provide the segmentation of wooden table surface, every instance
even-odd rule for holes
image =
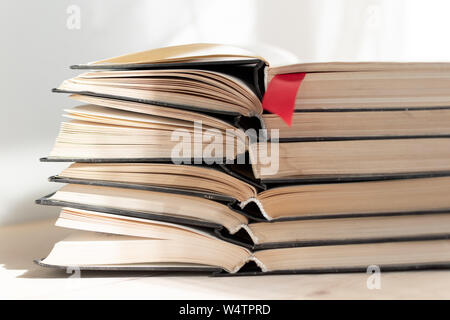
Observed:
[[[5,299],[175,299],[450,299],[450,271],[385,272],[381,274],[381,288],[369,290],[366,284],[368,275],[363,273],[310,275],[285,275],[254,277],[222,277],[216,278],[203,275],[185,274],[152,273],[144,274],[99,272],[93,273],[82,272],[81,278],[71,278],[71,274],[61,271],[43,268],[34,264],[32,259],[46,257],[55,242],[65,237],[71,230],[55,227],[53,221],[41,221],[32,223],[2,227],[0,229],[0,298]]]

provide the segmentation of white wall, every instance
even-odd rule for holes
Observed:
[[[203,0],[127,1],[111,0],[92,1],[84,0],[33,1],[15,0],[2,0],[0,4],[1,77],[0,132],[1,150],[0,225],[57,215],[57,209],[35,206],[33,200],[54,190],[56,186],[45,181],[47,177],[58,172],[64,165],[39,163],[38,158],[48,153],[56,136],[63,108],[74,105],[65,96],[50,93],[50,89],[64,79],[76,74],[67,67],[72,64],[87,62],[101,58],[160,46],[193,42],[221,42],[248,46],[276,63],[294,61],[294,55],[303,61],[326,60],[450,60],[449,19],[450,1],[390,0],[294,0],[229,0],[225,1]],[[67,7],[73,4],[81,8],[81,30],[70,30],[66,27]]]

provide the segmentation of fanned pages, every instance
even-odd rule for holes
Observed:
[[[59,86],[59,90],[82,93],[87,92],[101,96],[123,97],[126,101],[128,97],[138,101],[163,101],[166,105],[179,106],[192,106],[200,109],[249,116],[259,115],[263,111],[258,97],[243,82],[236,78],[215,72],[199,70],[175,70],[168,71],[162,70],[90,72],[65,81]]]
[[[257,251],[253,254],[241,247],[211,239],[184,241],[133,237],[101,233],[83,232],[77,232],[64,240],[56,243],[51,253],[42,263],[48,266],[71,266],[75,265],[79,267],[99,269],[113,266],[120,270],[121,265],[130,266],[143,264],[170,263],[197,264],[205,266],[217,266],[227,272],[236,273],[247,263],[255,262],[260,272],[312,272],[361,271],[366,269],[368,265],[376,264],[384,270],[399,270],[410,269],[413,264],[416,269],[446,265],[450,259],[449,240],[436,240],[367,244],[355,244],[343,246],[323,246],[296,248],[273,249]]]
[[[447,239],[450,235],[450,211],[443,213],[412,214],[404,216],[385,216],[332,219],[316,219],[292,221],[282,221],[270,223],[256,222],[243,225],[238,236],[232,236],[220,229],[208,229],[177,224],[154,220],[65,207],[61,211],[60,216],[56,223],[57,226],[81,230],[131,236],[186,241],[192,238],[206,237],[213,238],[217,236],[223,240],[256,250],[271,248],[359,243],[373,243],[405,240],[436,239]]]
[[[264,59],[242,48],[234,46],[218,44],[204,43],[200,43],[196,44],[192,44],[166,47],[149,50],[96,61],[89,64],[92,65],[143,64],[170,63],[179,62],[208,61],[221,61],[225,59],[257,59],[264,60]]]
[[[104,99],[96,105],[90,104],[80,106],[66,110],[66,115],[71,121],[62,123],[59,135],[49,157],[59,159],[75,159],[104,158],[108,159],[133,158],[153,159],[198,158],[234,159],[240,154],[245,153],[247,146],[247,139],[243,131],[238,129],[230,124],[205,115],[196,119],[192,112],[182,111],[178,115],[164,114],[160,109],[148,107],[138,103],[123,105]],[[224,148],[225,142],[233,147]],[[97,98],[87,98],[89,102]],[[187,137],[191,141],[186,141]]]

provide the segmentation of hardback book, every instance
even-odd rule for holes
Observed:
[[[329,141],[265,142],[248,143],[245,135],[217,131],[211,137],[207,131],[199,131],[199,140],[186,128],[184,132],[189,133],[187,143],[182,139],[170,139],[173,131],[123,127],[113,127],[76,121],[76,122],[63,123],[60,134],[50,155],[41,161],[96,162],[169,162],[190,164],[198,162],[225,166],[234,173],[262,183],[294,183],[312,181],[333,181],[372,179],[402,175],[406,176],[430,173],[450,173],[450,137],[377,139],[362,140],[358,139]],[[95,108],[81,108],[72,112],[80,114],[100,110]]]
[[[361,179],[368,179],[379,176],[386,176],[405,175],[431,172],[450,172],[450,137],[436,137],[434,138],[383,139],[369,140],[351,140],[304,142],[286,142],[282,143],[260,142],[251,144],[249,152],[251,167],[255,178],[267,183],[298,182],[313,180],[335,180],[356,178]],[[271,155],[275,152],[275,157]]]
[[[121,56],[94,62],[83,65],[76,65],[71,68],[92,70],[77,77],[64,81],[55,91],[88,95],[156,105],[172,108],[199,111],[232,117],[259,117],[262,113],[261,99],[265,89],[265,77],[267,62],[263,59],[246,50],[231,46],[212,44],[191,44],[155,49]]]
[[[262,114],[262,118],[269,138],[272,129],[278,129],[279,142],[313,141],[358,140],[401,138],[444,137],[450,137],[450,109],[438,109],[418,110],[398,110],[386,112],[380,111],[367,111],[363,110],[353,111],[334,111],[318,112],[310,111],[294,112],[290,127],[278,115],[269,113]]]
[[[248,149],[247,137],[243,131],[238,129],[229,123],[208,115],[184,110],[178,110],[132,102],[128,102],[125,106],[123,101],[85,96],[74,96],[89,104],[82,105],[66,110],[65,116],[71,120],[62,123],[59,134],[47,160],[60,161],[81,161],[85,159],[105,160],[109,162],[122,159],[141,159],[149,161],[167,161],[174,158],[184,159],[204,158],[207,148],[211,149],[210,158],[234,160],[240,154],[244,154]]]
[[[130,135],[143,137],[152,135],[156,143],[164,140],[171,141],[171,130],[182,129],[192,133],[196,125],[201,124],[200,132],[206,135],[205,131],[219,131],[224,139],[226,133],[231,138],[239,139],[241,144],[247,140],[242,141],[246,129],[266,129],[265,135],[270,138],[272,130],[277,130],[278,140],[282,142],[344,140],[355,140],[405,138],[449,137],[450,109],[428,110],[409,110],[382,112],[367,111],[363,110],[352,112],[339,112],[334,111],[320,112],[310,111],[294,113],[292,123],[289,127],[279,116],[269,113],[262,114],[261,123],[247,121],[244,127],[240,126],[246,121],[234,122],[227,118],[214,115],[135,102],[106,98],[102,98],[85,95],[74,94],[69,96],[85,104],[66,110],[65,117],[71,120],[62,123],[58,138],[58,142],[50,156],[57,158],[62,158],[73,155],[77,150],[70,150],[76,147],[67,132],[84,138],[80,143],[95,145],[93,141],[106,133],[110,134],[109,144],[117,144],[122,141],[113,139],[118,135]],[[158,156],[150,153],[144,155],[149,158],[154,158]]]
[[[450,267],[449,239],[438,239],[370,243],[359,243],[340,245],[322,245],[255,250],[217,238],[214,234],[204,230],[180,225],[135,218],[127,218],[96,212],[67,208],[62,211],[56,225],[81,230],[73,233],[67,238],[57,243],[46,258],[36,262],[42,266],[60,268],[75,267],[81,270],[201,271],[219,274],[244,274],[300,273],[345,272],[366,271],[368,266],[375,265],[384,271],[395,270],[411,270]],[[412,220],[398,221],[390,220],[393,226],[391,231],[384,223],[378,224],[374,221],[355,223],[366,231],[383,232],[387,235],[396,231],[406,233],[413,231],[414,227],[421,229],[421,223],[447,231],[437,219],[433,224],[431,215],[426,217],[412,217]],[[316,230],[336,232],[333,227],[344,227],[345,231],[358,231],[358,227],[352,227],[349,221],[337,221],[338,225],[316,224]],[[275,237],[287,231],[274,226],[270,226]],[[314,226],[305,224],[305,237],[312,233],[307,229]],[[295,233],[300,234],[298,228],[292,229]],[[411,222],[411,226],[405,227],[405,222]]]
[[[262,99],[268,81],[278,74],[299,73],[307,73],[299,89],[295,110],[337,109],[341,110],[356,109],[372,109],[439,108],[450,105],[450,97],[447,90],[450,79],[450,63],[422,63],[366,62],[344,63],[340,62],[299,64],[271,68],[265,59],[240,48],[215,44],[192,44],[150,50],[98,61],[83,65],[72,66],[76,69],[90,69],[98,72],[89,72],[64,82],[55,90],[82,93],[173,107],[236,115],[253,116],[262,114],[261,104],[249,94],[249,90]]]
[[[427,109],[441,109],[449,105],[449,93],[447,89],[449,81],[450,64],[445,62],[328,62],[323,63],[308,63],[268,68],[268,79],[269,83],[277,74],[302,73],[306,74],[298,90],[295,105],[295,110],[344,110],[363,109],[368,110]]]

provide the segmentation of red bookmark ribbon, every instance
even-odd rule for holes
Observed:
[[[275,114],[276,114],[283,119],[285,123],[291,126],[293,114],[295,107],[295,102],[298,89],[302,81],[305,77],[306,73],[293,73],[289,74],[277,74],[270,82],[263,98],[262,105],[263,109]]]

